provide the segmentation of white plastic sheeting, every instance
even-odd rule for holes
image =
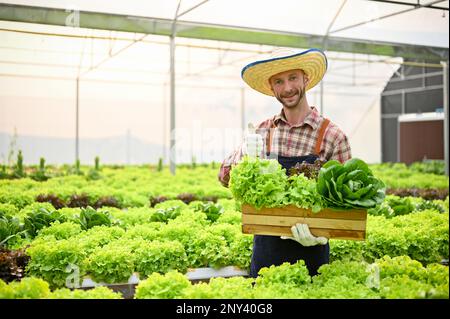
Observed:
[[[73,163],[74,157],[76,78],[80,78],[79,96],[80,158],[82,163],[92,163],[97,154],[103,163],[155,163],[161,156],[169,154],[169,38],[161,36],[0,21],[0,82],[0,155],[5,162],[13,131],[18,131],[18,147],[24,151],[25,163],[37,163],[42,155],[51,163]],[[180,38],[176,38],[176,131],[177,163],[190,162],[193,156],[199,162],[220,161],[240,143],[242,123],[257,123],[279,112],[281,108],[276,99],[251,91],[240,78],[240,71],[246,64],[265,57],[274,47],[269,46]],[[398,58],[326,51],[330,65],[324,79],[323,104],[319,85],[307,93],[308,101],[341,127],[350,139],[354,155],[370,162],[380,162],[380,93],[402,60]],[[183,20],[324,35],[343,1],[278,1],[276,5],[271,1],[234,1],[211,0],[183,16]],[[339,32],[332,31],[351,25],[410,8],[402,6],[362,0],[348,0],[344,4],[329,33],[333,35],[365,39],[448,47],[448,12],[422,8]],[[173,19],[178,1],[85,1],[3,1],[10,3],[148,16]],[[202,1],[181,1],[181,13]],[[448,7],[448,0],[435,5]],[[245,111],[242,120],[242,105]]]

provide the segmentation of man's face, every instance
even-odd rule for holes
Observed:
[[[278,101],[284,106],[288,108],[293,108],[297,106],[302,98],[305,96],[305,88],[308,80],[306,76],[302,70],[290,70],[288,71],[282,72],[275,75],[270,78],[269,81],[273,92]]]

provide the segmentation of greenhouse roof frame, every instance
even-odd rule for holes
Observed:
[[[382,3],[395,4],[399,5],[412,6],[416,8],[423,7],[423,8],[427,8],[441,10],[449,11],[449,8],[438,6],[433,5],[435,4],[420,4],[420,0],[416,3],[407,2],[401,1],[381,0],[368,0],[371,1],[380,2]],[[439,1],[442,2],[444,1]]]
[[[448,48],[377,41],[367,41],[356,39],[300,33],[213,24],[188,22],[177,19],[176,23],[177,37],[193,38],[200,39],[268,45],[297,48],[308,48],[312,47],[323,48],[325,37],[327,41],[327,51],[355,53],[401,57],[408,60],[417,60],[425,62],[439,62],[443,60],[448,60]],[[0,4],[0,20],[31,23],[65,26],[75,26],[85,28],[171,36],[174,19],[167,19],[86,11],[76,11],[77,16],[76,25],[67,24],[73,17],[74,11],[65,9],[9,4]]]

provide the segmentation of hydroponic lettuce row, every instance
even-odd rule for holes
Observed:
[[[15,281],[8,284],[0,279],[0,299],[121,299],[122,297],[121,293],[117,293],[106,287],[101,286],[88,290],[77,289],[71,290],[64,288],[58,289],[51,291],[48,283],[40,278],[28,277],[23,279],[19,282]]]
[[[449,274],[448,267],[435,263],[424,266],[418,262],[406,256],[391,257],[386,256],[369,263],[362,261],[337,261],[321,266],[316,276],[310,277],[307,269],[302,259],[294,264],[285,263],[281,265],[262,268],[257,279],[240,277],[226,278],[213,278],[207,283],[192,284],[185,275],[177,271],[170,271],[164,274],[154,273],[138,283],[134,298],[139,299],[159,298],[168,299],[182,298],[193,299],[206,299],[210,298],[229,299],[247,299],[251,298],[264,299],[282,298],[297,299],[376,299],[449,298]],[[106,287],[97,287],[91,290],[70,290],[66,288],[51,290],[47,282],[39,278],[28,277],[19,282],[12,282],[8,284],[0,279],[0,299],[7,298],[25,298],[29,299],[46,298],[55,299],[68,298],[115,299],[123,297]]]
[[[294,264],[285,263],[279,266],[263,267],[259,273],[259,277],[255,279],[251,278],[236,277],[227,279],[223,278],[213,278],[207,283],[191,284],[182,274],[175,272],[169,272],[164,275],[154,274],[143,281],[137,286],[135,298],[139,299],[152,298],[176,298],[201,299],[214,298],[239,299],[256,298],[260,299],[273,298],[318,299],[328,298],[339,299],[343,298],[354,299],[443,298],[448,298],[448,267],[436,263],[425,267],[405,255],[393,258],[387,257],[381,258],[370,264],[365,262],[347,261],[339,261],[321,266],[318,275],[311,278],[302,259]]]
[[[276,160],[272,160],[244,157],[242,161],[232,169],[230,177],[230,189],[235,199],[241,203],[249,204],[257,208],[268,207],[280,207],[291,204],[301,208],[311,209],[316,213],[324,207],[345,208],[371,208],[382,202],[385,196],[385,184],[374,176],[366,163],[359,159],[354,158],[342,164],[334,160],[328,162],[321,167],[316,182],[315,178],[314,169],[319,167],[320,163],[307,166],[299,166],[290,173],[302,172],[298,175],[287,176],[286,172]],[[306,170],[311,179],[304,176]]]
[[[303,265],[286,265],[269,269],[263,273],[257,283],[251,278],[213,278],[209,283],[191,284],[184,275],[189,268],[234,266],[248,271],[251,257],[253,236],[242,234],[240,204],[230,198],[232,192],[217,181],[217,169],[195,168],[178,169],[176,177],[167,172],[152,171],[144,166],[109,169],[105,167],[102,178],[92,183],[82,176],[62,176],[39,182],[25,178],[17,180],[0,180],[0,242],[9,250],[0,263],[3,279],[0,283],[0,298],[121,298],[105,286],[86,291],[65,289],[68,278],[71,283],[89,278],[96,282],[125,283],[131,274],[137,275],[142,284],[147,283],[138,298],[393,298],[448,298],[448,267],[441,265],[449,257],[449,199],[428,201],[418,197],[400,198],[390,195],[381,203],[368,211],[366,241],[330,240],[330,264],[320,270],[319,275],[309,278]],[[448,193],[448,178],[444,176],[414,172],[404,165],[369,165],[373,173],[390,187],[445,189],[444,195]],[[309,207],[315,203],[324,206],[328,205],[317,191],[317,181],[302,175],[308,167],[303,165],[298,175],[277,177],[286,188],[280,204],[293,203]],[[57,198],[68,204],[74,194],[84,194],[76,199],[84,207],[87,199],[91,205],[104,196],[113,196],[120,202],[120,208],[108,206],[103,209],[60,206]],[[372,263],[378,264],[380,280],[367,282]],[[187,203],[176,195],[192,193],[200,200]],[[38,198],[38,194],[55,194],[56,198]],[[281,169],[277,163],[271,167],[275,176]],[[267,181],[265,192],[270,193],[273,182]],[[214,203],[203,203],[206,197],[215,198]],[[170,271],[179,271],[180,276],[168,275]],[[413,196],[424,196],[423,192],[414,192]]]

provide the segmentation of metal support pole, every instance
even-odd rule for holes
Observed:
[[[130,148],[131,132],[129,128],[127,129],[126,138],[126,161],[127,165],[130,165]]]
[[[166,163],[167,153],[167,116],[166,118],[167,112],[167,90],[166,83],[164,83],[163,88],[163,149],[162,153],[163,163]]]
[[[245,132],[246,127],[245,122],[245,88],[241,88],[241,124],[242,136],[242,140],[243,140]]]
[[[341,12],[347,1],[348,0],[344,0],[341,4],[339,8],[333,18],[331,22],[328,26],[326,33],[323,39],[322,46],[322,48],[324,52],[327,50],[328,46],[329,35],[332,28],[337,18]],[[320,113],[323,117],[324,112],[323,101],[323,91],[324,89],[323,78],[320,83]]]
[[[448,116],[449,118],[448,109],[448,61],[442,61],[441,63],[443,66],[443,95],[444,123],[444,151],[445,169],[445,173],[448,177],[449,175],[449,148],[448,141],[449,127]]]
[[[173,176],[176,172],[175,143],[175,86],[175,37],[173,34],[170,38],[170,171]]]
[[[172,24],[172,28],[170,38],[170,153],[169,157],[170,165],[170,171],[173,176],[176,172],[176,164],[175,133],[175,41],[177,26],[177,20],[183,13],[179,15],[178,13],[181,5],[181,0],[179,0],[178,4]]]
[[[76,163],[79,159],[79,77],[77,77],[76,82],[76,127],[75,154],[75,161]]]
[[[320,113],[323,117],[324,112],[323,109],[324,111],[323,100],[323,94],[324,88],[323,79],[320,83]]]

